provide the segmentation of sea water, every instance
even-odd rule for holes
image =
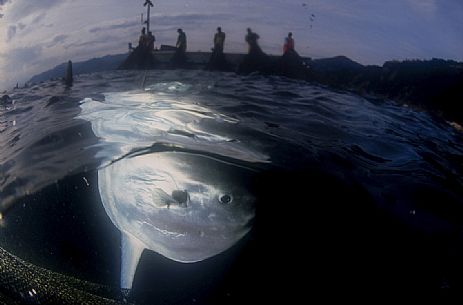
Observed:
[[[241,304],[270,301],[280,296],[283,300],[329,298],[337,294],[356,297],[388,295],[459,297],[463,288],[462,239],[463,209],[462,185],[463,135],[443,120],[394,101],[366,98],[347,92],[341,92],[303,81],[257,75],[241,76],[231,73],[213,73],[201,71],[163,71],[107,72],[76,76],[73,87],[65,87],[60,80],[50,81],[11,91],[0,106],[0,201],[2,213],[0,243],[4,249],[33,264],[74,277],[118,288],[120,272],[120,234],[104,210],[98,188],[98,170],[137,154],[152,154],[179,151],[184,154],[210,158],[226,163],[229,171],[251,169],[252,177],[244,182],[256,200],[256,215],[251,231],[229,250],[201,262],[190,264],[175,262],[152,251],[144,251],[137,269],[131,299],[138,304]]]

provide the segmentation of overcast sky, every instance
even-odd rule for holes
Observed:
[[[220,25],[227,34],[225,50],[231,52],[245,52],[244,37],[246,28],[250,27],[260,35],[260,43],[266,53],[280,55],[284,36],[292,30],[298,53],[316,58],[345,55],[363,64],[381,64],[386,60],[436,57],[463,61],[463,0],[259,0],[153,0],[155,6],[152,11],[152,28],[159,44],[175,44],[177,34],[175,29],[182,27],[188,35],[188,50],[209,50],[212,45],[211,41],[216,27]],[[126,52],[128,42],[136,43],[141,27],[141,13],[147,13],[142,5],[145,0],[0,0],[0,89],[8,88],[17,82],[23,83],[33,75],[53,67],[69,59],[76,61],[106,55]]]

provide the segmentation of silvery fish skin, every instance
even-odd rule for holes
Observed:
[[[247,169],[234,169],[231,165],[206,157],[196,156],[175,152],[164,152],[148,154],[120,160],[98,172],[98,181],[101,198],[105,209],[112,221],[123,232],[123,262],[121,280],[121,288],[131,288],[133,277],[141,250],[147,248],[173,260],[186,263],[201,261],[224,251],[241,239],[251,228],[250,224],[255,215],[254,198],[241,184],[250,177]]]
[[[243,165],[269,162],[266,155],[226,133],[240,121],[188,101],[181,101],[171,94],[135,91],[105,94],[105,102],[84,99],[81,104],[82,112],[80,117],[91,122],[93,131],[101,140],[102,148],[98,156],[103,158],[103,165],[98,172],[98,181],[101,200],[109,217],[122,234],[121,289],[131,289],[139,259],[144,249],[152,250],[168,258],[179,262],[190,263],[200,261],[225,251],[242,238],[251,228],[250,224],[254,216],[254,198],[246,186],[254,171]],[[149,151],[156,145],[164,148]],[[145,153],[136,153],[145,149]]]

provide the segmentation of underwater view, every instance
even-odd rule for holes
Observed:
[[[137,1],[137,10],[143,11],[141,23],[124,24],[135,42],[126,53],[90,59],[62,60],[29,74],[23,66],[0,79],[0,84],[12,84],[0,96],[0,304],[252,304],[360,300],[374,303],[390,299],[463,300],[463,127],[462,97],[463,65],[460,58],[389,61],[379,66],[354,61],[344,56],[320,58],[295,44],[303,32],[285,33],[283,50],[273,51],[251,28],[240,27],[241,52],[227,52],[223,28],[211,27],[213,50],[189,52],[186,35],[172,20],[189,22],[198,18],[195,14],[169,19],[161,14],[175,7],[153,1]],[[296,4],[304,13],[306,31],[316,28],[326,6],[309,2]],[[19,1],[0,1],[0,21],[8,22],[8,13],[31,10],[29,19],[42,12]],[[158,44],[168,34],[161,21],[173,26],[169,35],[178,36],[175,46]],[[121,29],[117,24],[104,24],[89,33]],[[7,41],[12,42],[22,29],[9,27]],[[150,14],[156,17],[160,31],[152,23],[150,32]],[[28,81],[14,87],[13,76]],[[69,39],[70,34],[55,40],[56,45]],[[203,5],[190,1],[185,9]],[[286,6],[277,0],[273,9]],[[229,9],[223,0],[218,7]]]

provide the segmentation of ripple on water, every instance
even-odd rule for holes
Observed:
[[[426,177],[424,170],[436,177],[461,177],[463,147],[461,134],[447,124],[435,120],[425,113],[396,105],[390,101],[368,100],[349,93],[335,92],[309,83],[259,75],[239,76],[232,73],[211,73],[203,71],[143,71],[116,71],[79,76],[71,90],[66,90],[56,81],[18,90],[8,95],[14,104],[2,105],[0,111],[0,141],[3,145],[2,162],[15,161],[15,167],[6,170],[5,174],[20,176],[31,168],[38,171],[29,183],[31,190],[67,174],[70,168],[78,168],[123,156],[135,149],[147,148],[157,143],[169,143],[175,146],[245,160],[266,160],[280,166],[297,167],[299,161],[317,162],[323,159],[323,165],[346,173],[355,172],[357,181],[368,189],[372,178],[385,182],[387,176],[408,175],[420,180],[430,179],[435,183],[444,183]],[[52,179],[47,179],[48,173],[40,173],[40,168],[27,159],[31,151],[38,153],[37,160],[56,169]],[[67,162],[58,156],[73,155]],[[0,191],[7,187],[5,180],[0,186]]]

